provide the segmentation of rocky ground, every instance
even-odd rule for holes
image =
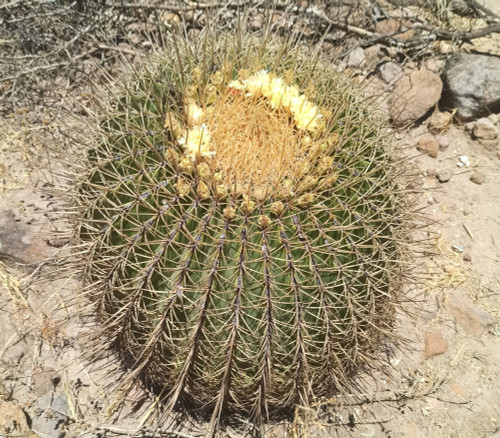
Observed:
[[[415,183],[424,191],[420,201],[430,223],[425,237],[431,244],[419,263],[425,279],[413,293],[419,304],[410,308],[416,318],[401,317],[397,330],[410,341],[408,349],[387,353],[394,369],[390,377],[380,376],[362,403],[355,403],[343,413],[332,410],[332,422],[345,425],[332,429],[315,424],[305,436],[334,436],[412,438],[435,437],[500,437],[500,81],[500,34],[496,32],[459,45],[455,39],[438,38],[415,50],[404,42],[414,41],[420,33],[413,23],[436,24],[417,6],[398,7],[397,2],[381,2],[384,7],[371,25],[363,22],[376,8],[358,16],[351,29],[336,27],[322,45],[338,68],[367,84],[367,93],[377,95],[379,109],[390,119],[398,143],[420,176]],[[198,436],[194,431],[154,432],[138,426],[148,412],[147,393],[139,389],[121,405],[120,396],[109,391],[108,371],[116,362],[88,364],[82,356],[87,326],[71,313],[86,302],[78,295],[79,277],[58,274],[70,254],[68,236],[71,226],[56,189],[69,187],[60,174],[82,155],[72,140],[84,133],[92,81],[99,81],[99,71],[116,69],[112,54],[117,51],[132,61],[148,46],[142,31],[150,25],[134,16],[123,24],[127,37],[109,43],[83,41],[80,53],[100,53],[100,59],[83,56],[70,64],[65,57],[55,70],[50,37],[46,36],[45,64],[36,64],[43,48],[39,40],[36,54],[9,51],[4,41],[19,39],[21,34],[0,35],[0,66],[7,79],[0,82],[4,95],[0,127],[0,437],[17,437]],[[298,2],[300,7],[314,7],[305,24],[311,35],[347,12],[322,2]],[[162,11],[161,20],[169,27],[191,14],[190,21],[208,19],[195,8],[188,11]],[[292,436],[299,429],[279,425],[270,429],[269,436]],[[266,16],[257,8],[250,13],[250,28],[260,29]],[[284,22],[296,16],[289,9],[276,18],[276,31]],[[486,4],[492,13],[500,14],[500,5],[494,0]],[[448,18],[462,24],[466,18],[450,12]],[[360,39],[358,24],[373,33]],[[2,21],[16,20],[11,15],[0,15]],[[377,34],[391,35],[377,41]],[[20,77],[21,67],[30,73]],[[499,23],[492,15],[489,24]],[[239,432],[228,430],[231,437]]]

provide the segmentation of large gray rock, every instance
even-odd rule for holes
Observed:
[[[457,116],[464,121],[470,121],[489,114],[500,112],[500,58],[495,56],[468,54],[458,54],[448,59],[443,75],[444,88],[443,95],[443,103],[450,108],[457,108]]]

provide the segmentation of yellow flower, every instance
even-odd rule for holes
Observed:
[[[201,121],[201,119],[203,115],[203,109],[199,107],[196,103],[192,102],[191,102],[184,106],[186,107],[185,108],[187,121],[189,126],[192,126],[199,125]]]
[[[232,81],[229,85],[230,88],[241,90],[246,90],[249,96],[264,97],[268,100],[269,104],[272,108],[283,108],[291,113],[295,123],[296,127],[300,130],[312,132],[317,131],[320,127],[319,120],[321,115],[317,106],[308,100],[304,94],[300,94],[298,87],[294,85],[288,86],[285,84],[282,78],[277,78],[265,71],[261,71],[243,81]]]
[[[285,108],[290,111],[292,105],[295,99],[299,98],[300,95],[298,87],[294,86],[287,86],[281,98],[281,105]]]
[[[263,96],[268,97],[269,93],[269,88],[271,84],[271,75],[264,70],[257,73],[249,78],[243,82],[245,88],[251,96]]]
[[[321,116],[318,111],[318,107],[311,102],[307,100],[304,95],[300,95],[299,97],[293,98],[290,110],[294,118],[295,123],[298,129],[303,130],[312,131],[316,130],[318,124],[318,120]]]
[[[243,84],[238,80],[234,80],[230,82],[229,81],[228,87],[229,89],[238,90],[242,90],[242,91],[246,89],[244,84]]]
[[[195,126],[190,129],[188,129],[184,135],[178,139],[178,143],[183,146],[186,153],[194,160],[198,155],[204,157],[212,157],[215,155],[215,151],[210,151],[210,134],[206,126],[202,124],[201,126]]]

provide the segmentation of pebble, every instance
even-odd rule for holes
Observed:
[[[495,125],[497,125],[499,122],[499,118],[497,114],[490,114],[488,117],[489,120]]]
[[[443,132],[448,129],[448,128],[451,123],[453,118],[453,114],[449,112],[440,112],[438,111],[433,113],[428,122],[427,126],[429,131],[433,134],[438,134]]]
[[[350,55],[349,55],[347,63],[347,67],[353,68],[356,67],[360,67],[364,62],[366,58],[365,51],[360,47],[358,47],[351,51]]]
[[[386,83],[390,84],[401,78],[403,75],[403,71],[400,66],[392,62],[386,62],[379,67],[379,72],[380,76]]]
[[[456,268],[455,266],[450,264],[451,265],[446,265],[443,267],[443,271],[446,273],[450,274],[454,272],[455,272]]]
[[[498,136],[499,133],[498,130],[489,118],[483,118],[478,120],[477,120],[472,130],[472,135],[474,139],[485,140],[495,140]]]
[[[463,257],[462,257],[464,261],[469,262],[469,263],[472,262],[472,258],[470,254],[471,253],[465,252],[464,251]]]
[[[464,291],[456,291],[448,296],[445,305],[446,310],[452,315],[460,326],[469,334],[475,336],[479,336],[487,330],[495,325],[497,321],[495,317],[482,308],[477,307]]]
[[[435,168],[428,168],[425,173],[427,177],[435,177],[437,173],[437,169]]]
[[[381,56],[380,52],[383,46],[375,44],[371,46],[364,49],[366,58],[365,61],[365,65],[368,69],[373,70],[377,65],[380,61]]]
[[[469,123],[465,123],[464,126],[465,130],[469,132],[473,132],[471,131],[473,130],[475,126],[475,122],[467,122]]]
[[[475,170],[470,177],[470,181],[474,183],[474,184],[481,185],[485,183],[486,179],[486,175],[483,173],[479,171]]]
[[[425,335],[424,346],[425,344],[424,351],[424,356],[426,360],[430,358],[444,353],[448,350],[448,343],[446,339],[439,333],[435,332],[426,332]]]
[[[447,136],[439,135],[441,136],[437,136],[436,139],[438,143],[439,147],[439,150],[442,151],[446,150],[449,146],[449,139]]]
[[[461,396],[465,396],[466,392],[462,386],[454,382],[450,382],[448,386],[451,391],[457,395]]]
[[[437,45],[437,49],[440,54],[447,55],[454,52],[454,48],[453,45],[448,42],[444,41],[439,41]]]
[[[436,176],[439,182],[441,183],[445,183],[451,180],[451,179],[453,175],[451,171],[452,170],[446,169],[442,170],[438,170]]]
[[[33,392],[39,397],[54,389],[57,383],[60,378],[57,372],[52,368],[48,367],[44,368],[38,366],[33,372],[32,378],[33,380]]]
[[[48,256],[50,252],[48,247],[41,237],[35,233],[33,229],[28,225],[19,220],[12,210],[0,210],[0,257],[10,258],[25,263],[37,263],[45,260]]]
[[[42,436],[47,436],[53,438],[62,438],[66,436],[66,432],[61,428],[69,422],[69,408],[67,396],[61,392],[55,392],[53,393],[49,393],[41,397],[36,401],[40,412],[40,415],[34,417],[32,423],[33,431]]]
[[[471,163],[468,156],[467,155],[463,155],[458,157],[457,167],[470,167],[471,165]]]
[[[413,38],[415,33],[414,29],[410,29],[395,35],[392,35],[405,27],[412,25],[410,22],[398,20],[393,18],[378,21],[375,25],[375,29],[376,33],[383,34],[390,34],[392,38],[405,41]]]
[[[425,62],[425,68],[433,73],[440,74],[444,67],[446,61],[433,57],[432,58],[428,58]]]
[[[417,150],[424,153],[433,158],[435,158],[438,156],[439,148],[438,142],[433,138],[426,138],[424,139],[420,139],[417,144]]]
[[[0,437],[17,437],[36,438],[35,434],[31,432],[30,428],[27,422],[27,418],[23,410],[14,402],[0,400]]]

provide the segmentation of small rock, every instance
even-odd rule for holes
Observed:
[[[437,173],[437,169],[435,168],[428,168],[426,171],[426,176],[431,177],[435,177]]]
[[[366,58],[365,62],[365,66],[370,69],[373,70],[375,67],[380,61],[381,56],[380,53],[382,46],[380,45],[375,44],[365,49],[364,50]]]
[[[403,28],[408,27],[412,23],[405,21],[399,20],[392,18],[390,19],[386,19],[379,21],[375,24],[375,31],[380,34],[389,34],[395,39],[404,41],[412,39],[414,37],[415,31],[411,29],[406,30],[400,33],[396,33]]]
[[[463,387],[460,385],[454,382],[450,382],[448,386],[451,391],[457,395],[461,396],[465,396],[466,393]]]
[[[454,272],[455,272],[456,268],[454,265],[448,264],[450,265],[446,265],[443,267],[443,271],[446,273],[451,274]]]
[[[488,117],[489,120],[495,125],[497,125],[499,123],[499,119],[497,114],[490,114]]]
[[[447,130],[453,118],[453,114],[449,112],[443,112],[435,111],[430,118],[427,126],[429,131],[433,134],[438,134],[443,132]]]
[[[472,262],[472,258],[470,254],[471,253],[465,252],[462,257],[464,261],[469,262],[469,263]]]
[[[470,181],[474,183],[474,184],[481,185],[486,181],[486,175],[483,173],[479,171],[475,170],[470,177]]]
[[[492,56],[461,53],[450,57],[446,63],[443,75],[444,89],[442,102],[450,108],[457,108],[457,116],[464,121],[470,121],[500,110],[500,57]]]
[[[33,431],[42,436],[47,436],[53,438],[63,438],[66,434],[62,428],[65,425],[69,422],[69,407],[66,394],[59,392],[46,394],[39,398],[37,402],[40,413],[41,414],[33,418],[32,425]]]
[[[397,126],[403,126],[407,124],[413,123],[424,116],[434,107],[441,97],[442,87],[441,79],[436,75],[430,72],[423,70],[417,70],[402,78],[397,82],[389,100],[390,114],[393,123]]]
[[[472,130],[473,130],[475,126],[475,122],[469,122],[464,124],[464,127],[467,132],[472,132]]]
[[[44,368],[38,366],[33,372],[32,379],[33,377],[33,391],[39,398],[48,392],[54,390],[57,383],[57,379],[59,379],[58,373],[52,368],[48,367]]]
[[[379,72],[380,76],[386,83],[390,84],[400,79],[403,75],[403,71],[400,66],[392,62],[386,62],[379,67]]]
[[[466,155],[460,155],[462,156],[458,156],[457,168],[458,167],[470,167],[471,165],[471,163],[469,157]]]
[[[439,150],[442,151],[446,150],[449,146],[449,139],[447,136],[439,135],[441,136],[437,136],[436,139],[438,143],[439,147]]]
[[[472,130],[472,134],[475,139],[484,140],[495,140],[498,136],[498,130],[489,118],[483,118],[476,121]]]
[[[364,62],[366,58],[365,51],[360,47],[358,47],[351,51],[350,55],[349,55],[347,63],[347,67],[353,68],[358,67],[360,67]]]
[[[439,355],[445,353],[448,349],[448,342],[441,334],[433,332],[425,332],[425,338],[424,345],[425,343],[424,356],[426,360],[434,356]]]
[[[21,437],[30,436],[31,431],[28,425],[26,416],[23,410],[15,403],[0,400],[0,436],[11,437]]]
[[[11,258],[19,261],[23,263],[36,263],[45,260],[49,254],[49,249],[45,242],[29,226],[18,220],[14,212],[10,210],[4,211],[0,211],[0,257]]]
[[[434,57],[430,57],[432,58],[428,58],[425,62],[425,68],[433,73],[440,74],[445,65],[445,61]]]
[[[437,45],[437,49],[440,54],[447,55],[454,52],[455,50],[453,46],[453,45],[448,42],[444,41],[439,41]]]
[[[479,336],[497,323],[496,318],[485,310],[476,306],[470,298],[463,292],[458,291],[450,295],[446,301],[445,306],[447,310],[463,328],[468,333],[474,336]]]
[[[433,158],[435,158],[438,156],[439,148],[438,142],[433,138],[426,138],[418,141],[417,146],[417,150],[426,154]]]
[[[437,180],[441,183],[445,183],[451,180],[451,179],[453,175],[450,169],[444,169],[442,170],[438,170],[436,176]]]

